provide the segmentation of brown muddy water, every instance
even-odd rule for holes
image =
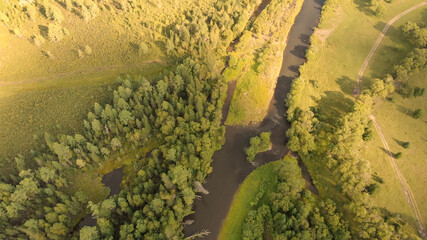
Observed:
[[[244,149],[249,146],[249,139],[265,131],[272,131],[271,139],[273,146],[271,150],[257,155],[255,162],[257,166],[283,158],[288,151],[286,147],[286,132],[290,125],[285,118],[286,108],[284,101],[293,80],[299,75],[298,69],[305,61],[305,52],[309,45],[309,39],[318,23],[322,4],[322,0],[305,0],[300,13],[296,18],[288,37],[288,43],[283,55],[284,59],[268,116],[259,126],[244,127],[238,126],[227,126],[225,135],[226,141],[222,149],[214,153],[212,166],[213,170],[206,180],[205,188],[209,191],[209,195],[203,195],[201,199],[196,199],[193,209],[195,213],[186,218],[196,220],[193,224],[184,227],[185,236],[189,236],[202,230],[207,230],[211,233],[202,239],[212,240],[217,239],[222,225],[230,206],[234,195],[240,185],[245,179],[256,167],[246,160]],[[235,83],[230,83],[226,101],[223,108],[223,117],[225,120],[231,101],[231,96],[235,87]],[[307,171],[302,171],[306,180],[310,181]],[[313,186],[308,189],[316,191]]]

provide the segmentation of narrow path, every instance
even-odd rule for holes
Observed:
[[[402,175],[395,162],[391,151],[383,133],[381,129],[374,116],[370,114],[370,118],[373,122],[376,129],[380,136],[382,142],[387,152],[388,157],[391,164],[397,176],[402,187],[408,204],[411,208],[417,220],[418,230],[422,238],[423,239],[427,239],[427,236],[423,221],[413,193],[406,181],[406,180],[403,175]]]
[[[163,64],[165,63],[160,60],[155,59],[157,60],[152,60],[126,65],[115,65],[96,67],[90,69],[67,72],[57,74],[49,76],[34,78],[21,81],[7,82],[0,82],[0,87],[5,86],[13,86],[27,84],[41,81],[50,80],[78,75],[95,73],[103,71],[122,68],[137,67],[143,66],[149,64],[157,63],[158,64]]]
[[[362,67],[359,72],[357,78],[357,84],[354,91],[354,95],[358,96],[360,93],[360,85],[361,79],[374,53],[384,37],[386,32],[387,32],[391,25],[395,22],[400,18],[409,13],[417,9],[422,7],[427,4],[427,0],[423,2],[418,4],[410,8],[399,14],[389,21],[383,29],[380,34],[380,35],[370,51],[367,58],[365,60]]]
[[[381,129],[374,116],[371,113],[370,118],[373,122],[377,131],[386,150],[390,162],[398,178],[403,190],[408,204],[412,210],[417,222],[418,231],[422,239],[427,240],[427,235],[421,215],[418,207],[413,193],[405,178],[401,173],[395,162],[385,137]],[[378,47],[391,25],[403,16],[417,9],[427,5],[427,0],[404,11],[396,16],[388,22],[381,32],[377,40],[371,49],[360,70],[357,77],[357,83],[354,90],[354,95],[357,96],[359,95],[361,90],[360,85],[361,79],[374,53]]]

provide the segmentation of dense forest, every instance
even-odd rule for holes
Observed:
[[[142,77],[128,77],[119,81],[117,88],[112,93],[111,102],[96,103],[83,122],[84,131],[76,134],[53,136],[47,133],[37,138],[38,147],[30,152],[1,162],[1,238],[30,239],[183,239],[182,219],[191,213],[192,204],[196,196],[196,183],[202,183],[211,169],[211,159],[213,152],[219,149],[223,143],[224,129],[220,124],[222,116],[221,109],[225,98],[226,86],[221,74],[225,64],[226,47],[247,27],[251,10],[259,3],[251,2],[216,1],[208,9],[195,4],[176,19],[164,21],[160,24],[144,24],[153,31],[161,30],[163,43],[161,47],[175,64],[172,70],[155,79],[146,79]],[[124,1],[75,1],[26,1],[18,3],[7,3],[0,17],[14,35],[27,38],[37,45],[41,45],[47,40],[55,43],[63,40],[69,33],[62,23],[68,14],[74,14],[89,22],[101,14],[131,12],[141,8],[141,3]],[[107,163],[117,166],[127,163],[121,193],[106,199],[108,191],[100,182],[99,173]],[[89,213],[98,221],[95,227],[84,227],[78,232],[74,232],[75,227],[82,217]],[[83,50],[78,56],[92,53],[88,45]],[[34,25],[35,20],[47,24],[39,28]],[[84,186],[88,181],[94,184],[90,191]],[[147,51],[142,42],[139,47]]]
[[[96,104],[84,122],[84,133],[52,137],[48,134],[40,140],[39,148],[26,155],[2,161],[1,206],[1,238],[63,239],[79,236],[72,231],[80,219],[90,211],[98,221],[97,227],[84,227],[80,234],[80,239],[139,239],[179,239],[183,237],[181,223],[184,217],[191,213],[191,206],[195,197],[194,182],[202,182],[210,170],[211,156],[223,143],[224,128],[220,126],[222,104],[224,100],[225,86],[220,74],[221,56],[229,42],[242,30],[240,21],[248,21],[242,14],[252,7],[248,2],[226,2],[218,1],[209,9],[195,8],[186,11],[183,18],[163,27],[162,32],[168,40],[164,45],[168,55],[178,63],[173,71],[167,72],[159,79],[129,78],[122,80],[112,97],[112,102]],[[117,196],[103,200],[94,198],[74,184],[81,175],[90,175],[96,182],[96,171],[108,161],[119,162],[128,157],[132,162],[127,169],[122,192]],[[59,26],[61,6],[49,1],[32,1],[21,5],[9,5],[6,14],[2,13],[2,19],[13,29],[19,29],[20,23],[31,20],[22,9],[39,8]],[[63,8],[85,17],[86,3],[112,12],[114,8],[132,12],[127,1],[110,3],[68,1],[60,3]],[[228,31],[220,33],[221,29],[234,29],[235,33]],[[60,41],[55,36],[50,40]]]
[[[257,199],[264,197],[268,199],[265,203],[260,204],[256,202],[250,204],[259,206],[254,210],[249,211],[242,228],[243,232],[242,238],[246,240],[253,239],[264,239],[265,234],[270,235],[275,239],[352,239],[346,223],[336,209],[336,204],[330,199],[323,200],[317,199],[310,191],[305,188],[305,183],[296,159],[290,158],[281,159],[275,166],[275,172],[277,180],[277,184],[276,189],[272,192],[264,192],[262,184],[259,190],[260,195]]]
[[[151,9],[162,9],[154,1],[38,0],[0,1],[0,21],[17,37],[27,39],[41,49],[49,59],[55,57],[43,46],[48,42],[55,44],[71,36],[66,27],[66,18],[72,15],[89,22],[107,14],[112,21],[118,21],[123,29],[133,30],[131,22],[136,20],[145,29],[140,40],[134,47],[144,55],[155,48],[162,50],[170,64],[158,77],[130,76],[118,80],[109,101],[96,103],[82,123],[84,131],[71,134],[55,135],[45,133],[35,137],[37,148],[0,161],[0,239],[184,239],[183,222],[185,217],[193,213],[193,203],[200,191],[197,186],[201,185],[212,170],[212,155],[224,145],[225,127],[221,124],[223,107],[227,91],[227,82],[241,78],[244,90],[261,76],[266,78],[261,93],[253,90],[251,99],[263,106],[270,101],[278,67],[270,64],[280,58],[286,41],[282,34],[290,30],[292,19],[300,8],[301,1],[272,0],[257,19],[253,14],[262,1],[233,1],[217,0],[206,3],[184,1],[178,15],[168,16],[167,12],[149,17]],[[307,190],[296,159],[279,160],[275,166],[276,187],[273,192],[267,192],[263,183],[243,226],[243,239],[334,239],[419,239],[412,228],[398,215],[373,206],[367,198],[381,186],[381,178],[370,172],[367,162],[358,153],[361,143],[371,139],[373,128],[369,116],[376,97],[385,99],[395,90],[404,97],[423,96],[426,89],[408,85],[404,79],[425,67],[427,56],[426,27],[409,22],[400,31],[414,46],[413,51],[388,75],[380,79],[372,79],[371,87],[362,91],[347,114],[336,120],[328,118],[320,103],[309,108],[302,107],[299,101],[305,95],[304,86],[312,83],[310,79],[298,78],[293,82],[291,91],[286,100],[288,109],[286,115],[291,126],[288,132],[288,149],[311,161],[321,162],[328,170],[327,174],[339,183],[336,187],[341,195],[323,199]],[[126,167],[120,194],[108,197],[108,189],[101,182],[106,166]],[[250,146],[243,150],[252,163],[257,153],[271,149],[270,132],[265,132],[250,140]],[[236,122],[251,122],[236,102],[231,108]],[[82,218],[90,213],[96,221],[96,226],[77,227]],[[324,15],[333,11],[337,0],[327,0],[323,8]],[[93,53],[91,47],[86,45],[76,50],[80,58]],[[256,116],[256,122],[265,115],[265,109]],[[313,52],[311,48],[306,55],[308,60]],[[383,12],[382,7],[375,7],[376,11]],[[288,17],[277,21],[277,16]]]

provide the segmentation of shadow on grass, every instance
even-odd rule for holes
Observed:
[[[408,108],[405,107],[401,105],[397,105],[397,110],[407,115],[408,116],[412,117],[413,115],[413,111]]]
[[[386,25],[386,23],[381,21],[377,22],[374,26],[374,28],[380,32],[381,32]]]
[[[347,76],[343,76],[337,79],[337,83],[342,91],[346,94],[351,96],[353,94],[353,90],[356,84],[356,81],[352,79]]]
[[[43,25],[38,25],[39,30],[41,35],[45,38],[49,37],[48,36],[48,27]]]
[[[399,145],[403,147],[406,142],[405,141],[401,141],[397,139],[393,138],[394,141]]]
[[[354,103],[352,99],[345,96],[342,92],[336,91],[326,91],[325,93],[318,102],[319,109],[318,111],[320,120],[328,123],[332,125],[335,125],[339,119],[343,117],[343,115],[348,113],[352,110]]]
[[[358,10],[362,12],[368,16],[372,16],[376,13],[370,8],[368,1],[364,0],[354,0],[354,2],[357,6]]]
[[[394,154],[386,149],[382,147],[379,148],[388,155],[392,157],[394,156]]]
[[[421,14],[422,14],[423,22],[427,22],[427,8],[424,8]]]

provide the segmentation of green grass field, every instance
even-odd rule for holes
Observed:
[[[401,172],[406,179],[414,194],[425,224],[427,220],[427,201],[424,199],[427,194],[425,173],[427,175],[427,168],[424,163],[427,152],[425,149],[426,141],[425,136],[427,135],[426,122],[427,118],[424,116],[419,119],[414,119],[411,113],[419,107],[425,112],[427,111],[426,96],[408,99],[403,99],[398,93],[394,93],[390,96],[395,100],[392,102],[381,100],[377,100],[374,108],[373,113],[381,127],[392,152],[396,153],[400,152],[404,153],[402,159],[395,160]],[[427,17],[426,8],[421,8],[401,18],[392,26],[373,57],[365,75],[365,79],[377,77],[382,77],[386,74],[392,72],[393,66],[398,64],[413,48],[401,34],[400,27],[410,20],[411,21],[421,24],[426,21]],[[392,211],[398,212],[405,216],[414,223],[410,210],[407,206],[406,200],[402,198],[403,192],[398,181],[391,177],[395,174],[390,165],[386,152],[383,151],[382,142],[377,134],[372,142],[367,143],[363,152],[364,156],[371,161],[372,170],[380,173],[380,175],[387,175],[390,183],[385,185],[378,195],[374,196],[379,206],[383,206]],[[427,87],[427,70],[426,69],[409,78],[408,83],[412,86]],[[411,145],[409,149],[404,149],[399,143],[399,141],[409,141]]]
[[[386,12],[381,18],[374,16],[372,11],[365,5],[364,1],[340,1],[333,14],[329,14],[322,22],[316,32],[317,38],[314,38],[312,50],[309,54],[308,61],[301,69],[301,79],[305,80],[304,93],[297,100],[299,105],[306,109],[318,103],[323,114],[327,116],[328,120],[333,122],[350,110],[354,100],[352,92],[356,83],[357,75],[363,63],[385,24],[396,15],[423,0],[396,0],[389,4],[385,4]],[[386,157],[385,153],[380,149],[381,143],[377,134],[372,141],[362,148],[361,155],[370,162],[373,172],[378,172],[385,182],[378,193],[372,197],[374,205],[386,208],[391,211],[400,213],[414,224],[410,208],[408,206],[396,176]],[[393,64],[398,64],[410,49],[409,44],[402,40],[390,39],[388,35],[378,49],[377,53],[371,61],[372,64],[366,73],[362,83],[363,88],[369,87],[370,82],[366,80],[373,76],[380,76],[391,71]],[[312,162],[306,162],[315,184],[319,189],[321,195],[328,196],[334,196],[339,195],[337,189],[333,188],[334,180],[324,175],[322,168],[317,168],[320,163]],[[380,124],[382,119],[380,111],[388,114],[387,121],[392,122],[397,113],[393,114],[388,113],[389,109],[380,108],[386,103],[377,102],[374,113]],[[396,26],[405,22],[410,19],[417,21],[425,18],[425,9],[415,11],[396,22]],[[415,189],[419,188],[417,199],[419,205],[423,205],[422,197],[426,195],[421,193],[424,179],[415,180],[413,176],[409,177],[410,185]],[[397,28],[393,24],[389,33],[390,37],[399,36]],[[404,131],[398,124],[393,126],[395,131]],[[393,148],[395,142],[390,135],[389,143]],[[386,135],[389,127],[385,124],[382,128]],[[319,84],[310,84],[311,80],[316,80]],[[419,153],[420,158],[427,155],[425,153]],[[418,169],[420,177],[422,169]],[[421,119],[420,124],[426,124]],[[416,147],[414,141],[414,152]],[[425,130],[425,125],[421,126]]]
[[[402,158],[396,160],[397,165],[413,191],[424,222],[424,224],[427,220],[427,202],[425,196],[427,196],[427,189],[424,187],[427,182],[426,176],[427,172],[427,167],[425,164],[425,157],[427,156],[426,143],[427,130],[426,126],[427,118],[424,114],[419,120],[412,117],[412,113],[415,109],[420,108],[425,112],[427,111],[426,96],[409,99],[405,99],[399,98],[397,93],[392,95],[394,102],[384,101],[377,102],[373,112],[385,135],[388,143],[393,153],[402,152]],[[405,215],[411,215],[406,208],[406,201],[400,197],[403,194],[400,189],[400,185],[396,180],[389,184],[385,184],[385,188],[375,197],[379,205],[401,213]],[[381,140],[377,136],[372,142],[367,144],[365,153],[367,158],[372,159],[376,159],[376,161],[371,161],[372,169],[382,174],[393,175],[394,173],[388,161],[387,155],[383,150]],[[427,84],[426,80],[427,70],[424,70],[410,78],[410,82],[420,87],[427,88]],[[410,142],[410,148],[404,149],[400,144],[400,142]],[[396,189],[389,189],[392,187]]]
[[[253,27],[242,36],[236,45],[236,49],[230,54],[229,68],[224,71],[224,78],[228,81],[237,81],[236,88],[230,106],[226,121],[226,125],[242,125],[259,124],[267,115],[283,60],[283,52],[286,46],[287,36],[294,22],[295,18],[300,11],[303,1],[295,1],[295,3],[287,2],[279,8],[271,3],[263,10],[253,25],[259,28]],[[282,26],[276,30],[277,25]]]
[[[0,139],[6,143],[14,144],[0,144],[0,158],[7,157],[12,157],[21,152],[26,152],[35,146],[34,135],[46,132],[54,134],[81,132],[82,120],[93,106],[94,102],[106,102],[111,94],[107,87],[114,86],[119,76],[126,74],[135,76],[140,75],[150,78],[168,68],[168,64],[164,62],[164,55],[155,43],[150,44],[151,38],[141,38],[140,34],[149,34],[138,28],[139,24],[135,24],[134,30],[138,30],[136,35],[130,31],[125,31],[119,21],[111,21],[108,14],[100,15],[89,23],[69,13],[67,21],[63,21],[62,25],[71,33],[59,42],[53,43],[47,40],[40,47],[34,44],[25,37],[21,38],[10,33],[4,24],[0,24],[0,122]],[[149,49],[145,54],[135,48],[135,43],[148,42]],[[77,51],[87,45],[91,47],[92,53],[79,57]],[[30,33],[32,29],[29,24],[25,29]],[[51,57],[46,56],[45,51],[50,51]]]
[[[260,186],[264,179],[268,179],[269,183],[266,189],[266,193],[272,192],[276,188],[277,181],[274,170],[275,162],[271,162],[254,170],[245,180],[239,188],[233,199],[233,201],[226,218],[223,224],[219,237],[220,240],[237,240],[241,239],[242,233],[242,226],[246,217],[248,212],[264,202],[268,201],[265,196],[260,200],[257,206],[251,207],[250,203],[254,200],[259,190]]]

